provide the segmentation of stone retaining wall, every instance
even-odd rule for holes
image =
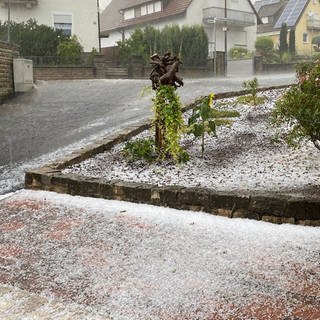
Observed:
[[[6,98],[14,93],[13,74],[13,58],[18,56],[18,48],[5,42],[0,41],[0,103]]]
[[[67,156],[46,166],[26,173],[25,182],[26,188],[37,190],[44,190],[83,196],[120,200],[164,206],[186,210],[202,211],[231,218],[246,218],[260,220],[275,223],[288,223],[315,226],[320,226],[320,198],[302,198],[290,195],[266,193],[246,194],[237,194],[230,192],[218,192],[204,188],[189,188],[177,186],[169,186],[161,187],[149,184],[128,182],[117,180],[110,181],[100,178],[93,178],[72,174],[63,174],[62,170],[71,165],[78,163],[95,155],[110,149],[116,144],[125,141],[150,127],[149,122],[131,127],[119,134],[97,142],[91,146],[78,150]],[[217,99],[245,94],[246,91],[219,94],[215,95]],[[191,104],[188,108],[192,108]]]
[[[34,66],[34,80],[63,80],[86,79],[95,79],[96,77],[95,69],[92,67],[82,67],[70,66],[66,67],[66,66],[62,67],[58,66]]]

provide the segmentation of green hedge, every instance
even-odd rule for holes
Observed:
[[[206,65],[208,53],[208,37],[202,26],[184,26],[181,28],[175,24],[171,26],[167,26],[161,30],[159,30],[151,26],[148,26],[143,29],[138,28],[132,33],[130,38],[126,39],[124,42],[120,41],[117,43],[120,50],[120,56],[124,62],[128,62],[132,56],[142,56],[147,64],[151,55],[156,52],[162,54],[167,51],[170,51],[173,55],[177,55],[182,59],[184,64],[188,66],[202,66]]]

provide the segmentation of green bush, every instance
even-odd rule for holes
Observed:
[[[60,42],[57,49],[57,54],[60,59],[61,64],[79,64],[81,61],[81,56],[83,52],[83,48],[74,34],[70,39],[67,39]]]
[[[291,88],[285,93],[281,99],[277,101],[276,106],[272,114],[272,123],[276,126],[285,125],[289,127],[283,138],[291,147],[298,147],[303,140],[310,140],[316,148],[320,150],[320,62],[318,61],[315,63],[306,63],[298,65],[297,70],[298,85]]]
[[[208,96],[204,97],[198,101],[195,107],[193,108],[192,113],[188,121],[188,127],[187,132],[194,135],[195,139],[200,138],[201,140],[201,152],[202,156],[204,155],[205,145],[205,134],[216,136],[216,128],[221,125],[231,124],[232,122],[226,118],[236,117],[240,116],[238,112],[233,110],[218,110],[213,108],[213,103],[214,95],[213,93]]]
[[[137,139],[139,140],[132,141],[128,141],[125,145],[123,152],[125,156],[126,157],[131,161],[142,160],[146,160],[147,162],[151,162],[155,160],[156,156],[155,157],[154,146],[155,144],[153,139]]]
[[[263,55],[272,51],[274,47],[274,44],[271,38],[266,36],[261,36],[263,37],[258,37],[255,43],[255,48],[258,54],[259,54]]]
[[[236,100],[240,103],[249,104],[256,106],[264,102],[267,99],[264,97],[258,97],[258,87],[259,85],[258,80],[259,79],[255,78],[254,79],[246,81],[244,81],[242,85],[244,89],[249,91],[250,93],[250,95],[241,96]]]
[[[229,57],[233,59],[248,59],[252,57],[252,51],[251,53],[248,49],[240,47],[234,47],[230,49],[228,55],[229,53]]]
[[[160,30],[156,29],[152,26],[148,26],[144,29],[136,28],[129,38],[123,41],[118,41],[119,53],[121,58],[124,63],[128,63],[132,56],[140,56],[144,58],[145,63],[149,63],[150,57],[154,52],[162,53],[169,51],[174,55],[176,55],[182,58],[184,65],[191,66],[206,66],[208,50],[208,38],[202,26],[185,26],[181,28],[175,24],[171,26],[167,26]]]
[[[57,48],[60,42],[69,39],[59,30],[55,30],[52,28],[45,25],[38,25],[35,19],[30,19],[26,22],[19,23],[11,22],[10,26],[11,34],[11,41],[19,46],[20,55],[25,57],[36,56],[57,56]],[[0,40],[7,41],[7,22],[3,23],[0,22]]]

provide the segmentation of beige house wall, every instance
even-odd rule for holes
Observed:
[[[307,27],[307,23],[308,15],[311,13],[316,14],[320,16],[320,5],[319,1],[316,1],[310,0],[308,5],[306,9],[304,11],[296,27],[296,48],[297,54],[302,55],[310,55],[314,52],[312,44],[312,39],[316,36],[320,36],[320,30],[316,30],[308,29]],[[307,42],[303,41],[303,33],[307,33],[308,37]]]

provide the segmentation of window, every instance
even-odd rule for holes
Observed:
[[[269,22],[269,17],[262,17],[262,19],[261,19],[263,24],[268,24]]]
[[[148,6],[145,5],[141,6],[141,15],[147,15],[147,7]]]
[[[151,2],[147,4],[141,6],[141,15],[145,15],[150,14],[157,12],[160,12],[162,9],[162,1],[154,1],[156,2]]]
[[[54,30],[61,30],[64,35],[71,36],[72,34],[72,15],[70,14],[54,14],[53,17]]]
[[[150,14],[154,12],[154,3],[151,3],[147,5],[147,10],[148,14]]]
[[[308,43],[308,33],[303,33],[303,43]]]
[[[156,12],[160,12],[162,9],[162,5],[161,1],[156,1],[154,4],[154,11]]]
[[[124,20],[133,19],[135,16],[135,11],[133,7],[132,9],[128,9],[124,11]]]

